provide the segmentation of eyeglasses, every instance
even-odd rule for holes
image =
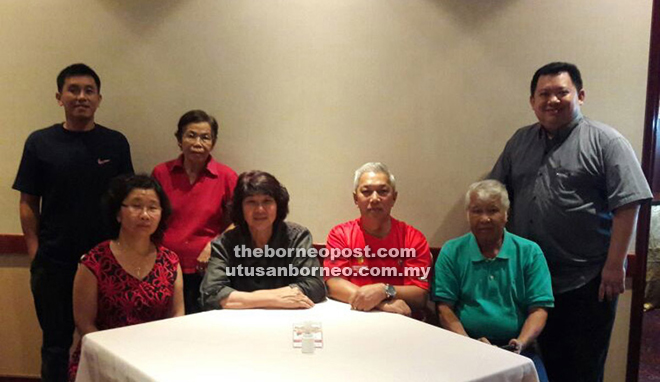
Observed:
[[[198,138],[199,139],[204,143],[212,143],[213,141],[213,136],[210,134],[199,134],[199,135],[193,132],[187,132],[183,137],[183,139],[189,142],[196,142]]]
[[[121,206],[126,208],[132,213],[137,215],[138,214],[143,213],[141,212],[146,211],[148,215],[153,216],[160,215],[162,211],[162,208],[158,206],[150,206],[134,204],[126,205],[128,204],[122,204]]]

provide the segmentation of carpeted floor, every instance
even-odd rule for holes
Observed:
[[[643,335],[641,347],[639,378],[639,382],[660,382],[660,309],[656,309],[644,314],[643,321]]]

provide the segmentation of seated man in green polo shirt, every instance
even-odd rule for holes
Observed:
[[[540,358],[535,354],[533,344],[545,325],[547,314],[546,308],[552,308],[554,303],[548,266],[541,250],[536,243],[510,233],[504,229],[508,215],[509,201],[506,188],[499,182],[492,179],[473,183],[466,194],[465,204],[471,233],[449,241],[443,246],[435,266],[435,278],[431,296],[437,302],[440,324],[446,329],[493,345],[504,346],[517,353],[528,356],[534,360],[541,381],[547,380]]]

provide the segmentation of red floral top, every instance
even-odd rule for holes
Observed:
[[[179,260],[175,253],[162,246],[157,247],[156,260],[152,269],[141,281],[125,271],[117,261],[110,248],[110,241],[105,241],[94,248],[80,259],[80,263],[88,268],[95,276],[97,280],[97,291],[98,297],[97,306],[96,327],[100,330],[122,327],[167,318],[171,316],[174,288]],[[80,353],[80,343],[78,349],[72,356],[69,373],[71,380],[75,379]]]

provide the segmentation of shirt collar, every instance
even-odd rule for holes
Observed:
[[[515,250],[514,245],[511,238],[509,233],[504,229],[504,235],[502,245],[498,254],[495,258],[489,259],[483,256],[477,242],[476,238],[474,234],[470,233],[470,241],[469,245],[470,253],[470,260],[473,262],[482,262],[490,260],[508,260],[510,257],[510,253]]]
[[[556,133],[553,139],[549,139],[546,130],[539,124],[540,127],[539,132],[539,138],[544,139],[547,145],[549,145],[553,147],[563,143],[575,128],[584,118],[582,114],[578,112],[578,115],[569,123],[565,126],[559,129]]]
[[[391,235],[395,228],[397,221],[391,215],[389,216],[390,222],[390,229],[388,233],[383,237],[378,237],[373,235],[369,233],[363,228],[362,221],[362,217],[358,218],[358,225],[363,234],[368,236],[371,238],[378,240],[386,240]]]
[[[213,159],[212,155],[210,155],[205,166],[204,172],[213,177],[218,177],[219,173],[217,168],[216,163]],[[185,171],[183,164],[183,154],[181,154],[175,161],[172,167],[173,170],[180,171]]]

